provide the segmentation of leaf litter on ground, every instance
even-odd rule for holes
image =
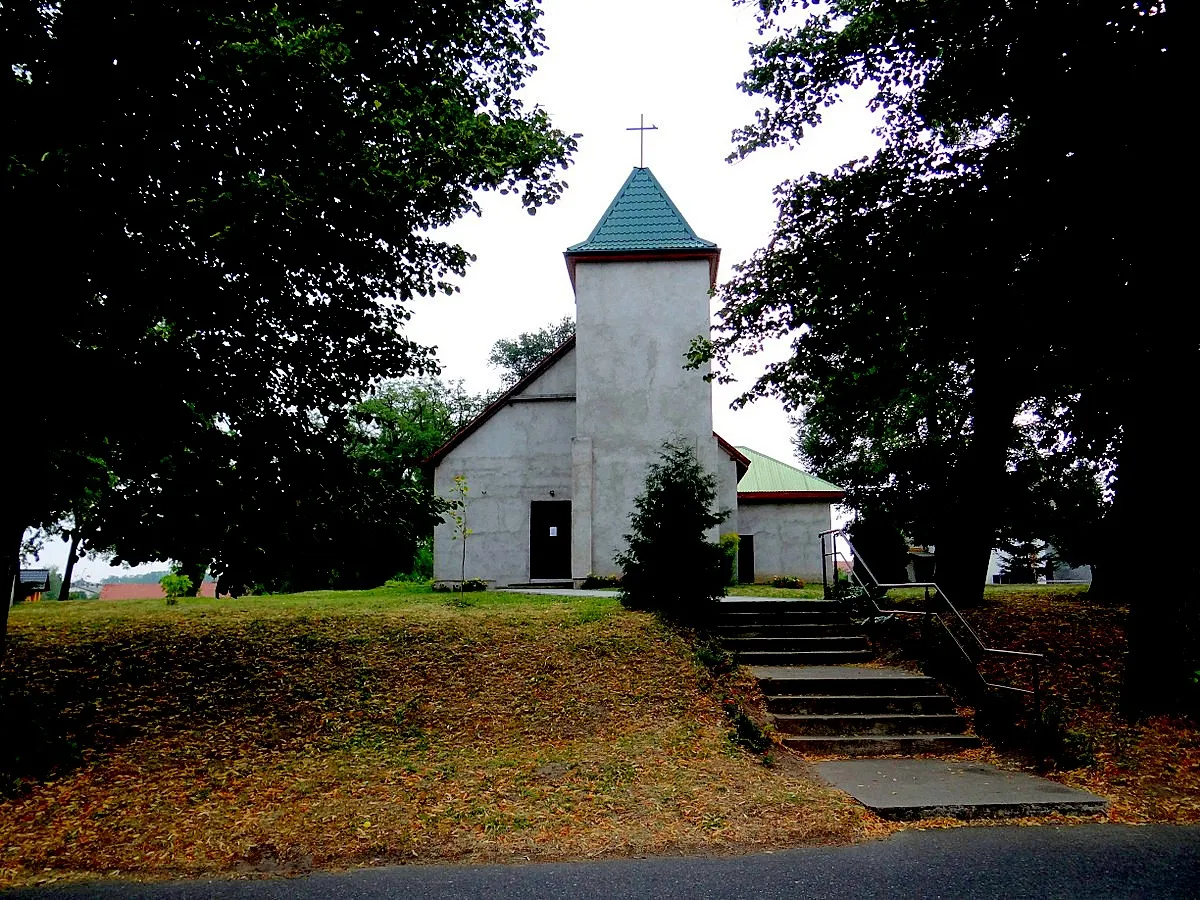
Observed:
[[[727,719],[684,640],[648,615],[623,611],[615,600],[484,595],[461,608],[412,588],[359,593],[183,602],[177,607],[92,601],[15,609],[4,688],[31,740],[4,761],[9,794],[0,801],[0,885],[52,877],[283,873],[384,862],[553,860],[668,853],[708,854],[849,841],[887,832],[888,827],[796,765],[771,768],[731,744]]]

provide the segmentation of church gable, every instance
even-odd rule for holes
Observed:
[[[571,337],[556,349],[533,370],[501,395],[478,416],[452,436],[448,441],[426,460],[426,464],[436,468],[456,448],[503,410],[515,403],[559,401],[567,402],[574,401],[576,386],[575,337]]]
[[[456,476],[466,477],[468,492],[464,514],[472,535],[467,543],[466,576],[504,585],[544,578],[570,579],[569,547],[572,476],[572,441],[575,431],[575,355],[573,339],[558,348],[545,362],[506,392],[429,459],[435,493],[442,498],[452,496]],[[463,545],[448,520],[434,530],[434,568],[437,579],[457,579],[461,570]],[[566,566],[549,548],[549,572],[541,572],[547,554],[531,553],[531,549],[547,549],[533,540],[544,533],[558,536],[557,544],[568,547]]]

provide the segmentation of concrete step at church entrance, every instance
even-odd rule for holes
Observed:
[[[943,694],[909,695],[803,695],[779,695],[768,698],[767,703],[769,712],[778,715],[797,714],[824,715],[847,714],[884,714],[905,713],[917,715],[947,714],[955,712],[950,698]]]
[[[782,740],[784,745],[799,752],[817,755],[847,757],[861,757],[948,753],[954,753],[978,747],[981,743],[977,737],[965,734],[891,735],[870,735],[849,734],[836,736],[787,735]]]
[[[811,649],[807,650],[791,650],[737,651],[737,658],[743,664],[751,666],[815,666],[852,664],[870,662],[873,658],[873,653],[868,649]]]
[[[720,601],[720,609],[723,614],[736,613],[771,613],[809,611],[824,611],[843,615],[843,609],[838,601],[819,599],[787,599],[727,597]]]
[[[938,734],[960,734],[965,732],[967,723],[958,713],[935,714],[906,713],[865,714],[777,714],[773,717],[778,731],[788,734],[821,736],[858,735],[884,735],[907,734],[915,735]]]
[[[835,611],[830,610],[798,611],[771,613],[758,613],[747,611],[736,611],[721,614],[718,627],[719,631],[749,629],[758,629],[781,626],[834,625],[845,625],[845,619],[843,615]]]
[[[862,630],[854,625],[836,621],[820,623],[764,624],[756,625],[750,622],[743,625],[719,625],[716,630],[719,637],[723,640],[745,638],[814,637],[862,637]]]
[[[785,651],[869,651],[869,645],[866,637],[860,634],[849,635],[799,636],[790,635],[776,636],[729,637],[723,638],[724,645],[729,649],[744,654],[756,652]]]
[[[869,756],[955,752],[979,745],[978,738],[968,733],[968,724],[933,679],[901,670],[862,666],[873,658],[867,639],[837,604],[830,601],[777,601],[757,598],[722,602],[717,631],[726,647],[736,653],[739,662],[750,667],[761,685],[769,710],[786,746],[814,755]]]

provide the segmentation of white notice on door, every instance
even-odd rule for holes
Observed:
[[[557,526],[549,526],[549,537],[557,537]]]

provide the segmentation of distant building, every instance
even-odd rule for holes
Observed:
[[[165,595],[161,585],[153,583],[110,583],[101,586],[99,600],[106,600],[164,599]],[[216,582],[207,579],[200,586],[198,596],[211,598],[216,596]]]
[[[15,590],[14,599],[17,603],[26,600],[32,602],[39,602],[50,590],[50,569],[20,569]]]
[[[1054,557],[1052,548],[1047,545],[1046,550],[1050,551],[1052,563],[1043,574],[1049,582],[1090,584],[1092,580],[1092,570],[1090,565],[1073,568]],[[1008,578],[1003,573],[1009,555],[1001,550],[993,550],[990,556],[985,583],[992,584],[1008,583]]]

